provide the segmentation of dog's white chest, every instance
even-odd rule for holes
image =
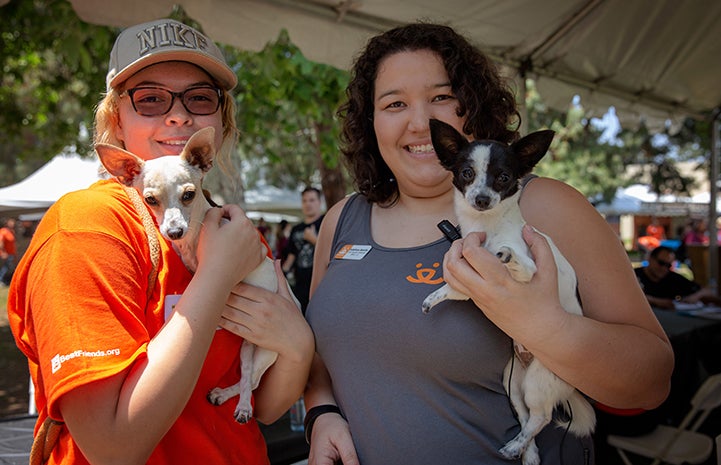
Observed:
[[[486,232],[484,247],[496,255],[502,247],[510,247],[519,252],[528,254],[528,249],[522,237],[522,228],[525,223],[517,203],[519,193],[498,204],[495,208],[482,212],[477,211],[471,208],[457,209],[457,214],[461,228],[461,232],[464,237],[471,232]]]

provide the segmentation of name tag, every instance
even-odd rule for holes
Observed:
[[[338,251],[334,257],[335,259],[354,260],[360,260],[373,248],[369,245],[358,245],[346,244]]]
[[[175,307],[178,303],[182,295],[167,295],[165,299],[164,312],[165,321],[167,322]]]

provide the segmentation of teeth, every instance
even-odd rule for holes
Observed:
[[[179,141],[175,140],[177,141],[167,141],[163,142],[164,144],[171,145],[186,145],[187,141]]]
[[[432,152],[433,150],[433,145],[431,144],[426,144],[422,145],[411,145],[407,146],[408,150],[413,153],[423,153]]]

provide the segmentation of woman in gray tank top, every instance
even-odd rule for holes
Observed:
[[[537,234],[526,235],[540,271],[529,284],[516,283],[496,258],[481,248],[482,235],[471,235],[450,245],[435,225],[445,218],[455,224],[451,175],[439,165],[430,140],[428,118],[440,119],[473,139],[494,139],[509,143],[518,138],[519,117],[514,97],[487,57],[448,27],[430,24],[410,24],[374,37],[355,63],[346,102],[338,112],[343,119],[343,153],[358,192],[331,208],[322,224],[316,250],[311,301],[306,315],[316,335],[317,353],[305,397],[308,410],[306,434],[311,443],[310,464],[330,464],[339,459],[346,465],[429,464],[508,464],[498,450],[520,430],[502,383],[503,370],[512,354],[512,338],[521,343],[553,371],[590,398],[620,408],[659,406],[667,393],[673,360],[670,345],[637,286],[629,261],[616,236],[581,194],[559,181],[537,177],[525,187],[520,205],[527,222],[550,235],[577,271],[585,316],[568,315],[560,306],[549,245]],[[594,464],[591,437],[578,438],[551,423],[536,438],[543,464]],[[427,316],[420,311],[423,299],[446,281],[467,293],[472,300],[445,302]]]

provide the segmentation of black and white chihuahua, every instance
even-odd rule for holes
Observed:
[[[521,192],[521,181],[543,157],[551,144],[554,134],[552,130],[538,131],[526,136],[509,146],[496,141],[484,140],[470,142],[452,126],[432,118],[430,125],[432,143],[442,166],[453,173],[453,183],[456,188],[454,205],[462,235],[475,231],[486,231],[485,248],[497,255],[517,281],[529,282],[537,270],[529,249],[522,237],[522,228],[525,223],[518,204]],[[519,434],[500,449],[500,454],[509,459],[523,458],[523,465],[540,465],[540,457],[534,438],[552,419],[553,410],[560,404],[573,421],[561,425],[578,436],[588,436],[595,429],[595,415],[593,409],[580,392],[552,373],[519,344],[514,342],[514,354],[504,370],[504,384],[522,428]],[[577,279],[573,269],[548,236],[544,234],[552,249],[558,270],[559,295],[562,306],[568,313],[583,314],[576,292]],[[470,298],[446,284],[425,298],[422,308],[424,313],[443,300],[466,300]]]

